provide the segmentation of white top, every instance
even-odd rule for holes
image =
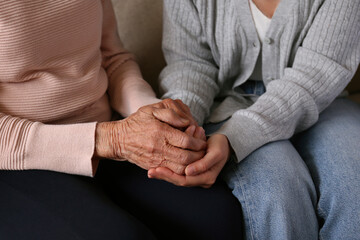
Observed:
[[[265,36],[266,33],[269,27],[271,22],[271,18],[269,18],[262,13],[253,2],[252,0],[249,0],[250,8],[253,18],[260,42],[263,43]],[[253,72],[251,76],[250,75],[250,79],[255,80],[263,80],[262,71],[262,56],[261,58],[262,53],[260,49],[260,52]]]

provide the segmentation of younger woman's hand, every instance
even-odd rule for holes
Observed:
[[[208,188],[212,186],[215,182],[220,172],[229,158],[231,153],[231,149],[228,140],[226,136],[221,134],[215,134],[210,137],[207,142],[208,146],[205,156],[201,159],[187,166],[185,170],[185,175],[181,175],[174,172],[167,168],[161,167],[154,169],[150,169],[148,172],[148,178],[154,178],[164,180],[179,186],[187,186],[185,187],[198,186]]]

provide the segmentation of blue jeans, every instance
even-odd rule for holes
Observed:
[[[360,105],[346,99],[336,99],[326,110],[321,113],[318,122],[308,130],[296,135],[292,139],[269,143],[259,148],[238,164],[230,160],[222,171],[222,176],[234,194],[241,203],[244,217],[247,239],[337,239],[360,239]],[[213,132],[224,123],[206,125],[205,128],[208,132]]]

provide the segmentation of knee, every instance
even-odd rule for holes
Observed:
[[[314,202],[316,201],[316,194],[315,187],[308,169],[305,163],[289,141],[281,141],[269,144],[262,147],[247,157],[246,159],[232,167],[231,171],[227,171],[228,175],[227,180],[230,187],[234,189],[236,195],[250,195],[253,197],[269,201],[276,200],[278,204],[283,205],[294,201],[294,199],[300,199],[307,198]]]
[[[87,229],[88,239],[126,239],[135,239],[133,240],[142,239],[156,239],[150,229],[137,219],[123,210],[117,208],[110,211],[112,212],[106,210],[96,214],[97,216],[96,226],[91,227],[92,223],[88,224],[89,222],[84,223],[84,225],[88,225]]]
[[[301,205],[301,202],[311,202],[314,207],[316,200],[316,192],[314,184],[310,175],[305,167],[301,165],[299,166],[292,164],[285,164],[279,168],[274,171],[264,171],[263,176],[263,181],[260,187],[259,183],[256,187],[252,187],[254,192],[256,190],[259,194],[259,198],[263,198],[264,200],[269,202],[272,206],[277,205],[280,207],[292,207],[292,204],[297,203]]]
[[[328,232],[332,234],[334,229],[330,226],[337,226],[338,229],[346,229],[347,236],[354,236],[358,235],[360,228],[360,219],[359,221],[360,211],[359,203],[360,195],[360,183],[359,168],[349,169],[346,174],[340,174],[336,171],[330,171],[326,177],[320,175],[320,180],[319,191],[320,191],[318,204],[317,208],[319,217],[324,220],[323,230],[324,234]]]
[[[346,166],[347,165],[338,167],[340,168],[329,172],[327,176],[320,175],[319,187],[320,193],[320,202],[325,201],[329,202],[334,205],[346,205],[350,207],[352,203],[353,204],[357,203],[360,196],[360,174],[359,176],[360,167],[352,164]],[[329,173],[331,172],[331,176]]]

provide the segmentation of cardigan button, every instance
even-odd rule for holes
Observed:
[[[266,44],[271,44],[272,43],[272,39],[267,37],[266,38],[265,36],[264,41]]]

